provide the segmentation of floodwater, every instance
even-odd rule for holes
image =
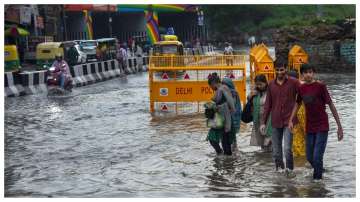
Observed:
[[[274,166],[270,154],[261,152],[259,147],[249,147],[251,125],[243,125],[237,139],[239,151],[231,157],[217,156],[206,140],[207,130],[203,114],[154,118],[149,114],[148,82],[148,73],[143,73],[74,89],[72,95],[64,98],[48,98],[42,94],[5,99],[5,197],[12,197],[355,197],[356,184],[355,171],[356,167],[355,156],[355,74],[319,75],[327,83],[335,104],[340,115],[344,130],[344,141],[338,142],[336,136],[336,125],[331,114],[329,138],[324,160],[325,173],[323,182],[312,182],[312,171],[306,164],[305,158],[295,158],[295,178],[290,179],[274,171]]]

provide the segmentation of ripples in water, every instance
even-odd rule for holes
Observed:
[[[331,114],[329,114],[331,129],[326,153],[324,159],[326,171],[323,182],[317,183],[312,182],[312,171],[307,164],[305,158],[295,158],[295,178],[290,179],[274,171],[271,154],[262,152],[256,147],[249,147],[251,125],[242,125],[240,134],[237,139],[239,150],[231,157],[217,156],[206,140],[207,129],[203,115],[183,115],[175,117],[152,117],[149,113],[148,88],[147,73],[124,79],[116,79],[92,85],[74,89],[74,97],[63,99],[48,99],[45,94],[5,99],[5,196],[10,197],[355,197],[355,114],[354,110],[355,96],[355,75],[319,75],[327,83],[342,121],[345,137],[344,142],[336,142],[336,126]]]

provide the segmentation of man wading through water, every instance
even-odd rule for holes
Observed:
[[[296,97],[298,92],[299,84],[298,80],[290,77],[287,75],[285,62],[284,62],[278,58],[275,63],[276,79],[272,80],[269,84],[267,91],[266,99],[264,109],[264,114],[260,121],[260,132],[263,134],[267,133],[265,132],[266,127],[265,124],[271,112],[272,138],[272,155],[275,162],[276,170],[278,171],[280,167],[283,170],[285,168],[283,160],[283,152],[282,148],[283,136],[284,138],[284,150],[286,162],[286,169],[285,171],[288,176],[294,176],[293,170],[294,168],[292,148],[293,136],[290,129],[288,128],[288,124],[291,113],[296,101]],[[293,122],[297,124],[297,119]]]
[[[314,169],[313,178],[315,180],[321,180],[323,171],[323,157],[327,142],[329,126],[328,116],[326,112],[326,104],[328,104],[338,126],[338,130],[337,133],[339,142],[343,139],[343,131],[338,114],[327,89],[326,85],[314,79],[314,68],[307,64],[303,64],[300,69],[301,75],[303,76],[305,83],[300,86],[297,101],[294,107],[288,124],[290,129],[292,129],[294,125],[292,119],[297,113],[302,100],[305,106],[306,114],[306,155],[307,159],[313,168]]]

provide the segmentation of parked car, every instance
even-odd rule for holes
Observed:
[[[75,41],[79,44],[80,48],[80,51],[84,52],[86,55],[86,60],[89,61],[95,61],[97,60],[96,53],[96,49],[98,45],[98,42],[95,40],[77,40],[79,41]]]
[[[83,51],[81,49],[80,45],[77,44],[74,46],[79,54],[78,61],[78,63],[83,64],[81,63],[86,63],[88,61],[87,58],[87,54]]]

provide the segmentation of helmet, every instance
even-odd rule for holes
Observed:
[[[56,53],[55,58],[57,60],[62,60],[62,56],[61,53]]]

